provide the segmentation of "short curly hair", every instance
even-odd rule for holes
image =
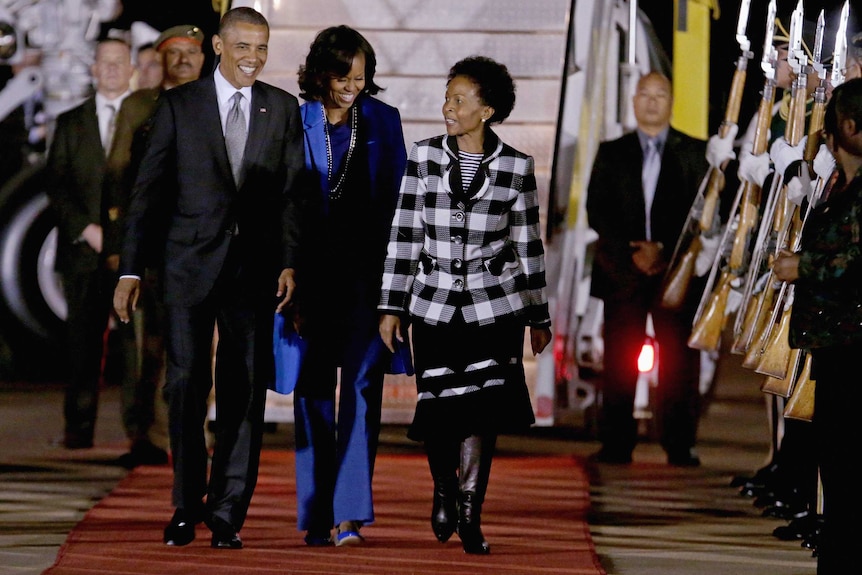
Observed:
[[[344,25],[327,28],[319,32],[310,46],[305,63],[299,67],[298,82],[301,97],[307,101],[322,100],[329,87],[329,82],[332,77],[343,77],[349,73],[354,57],[361,52],[365,57],[365,86],[363,93],[374,95],[384,89],[373,81],[376,70],[376,55],[370,43],[357,31]]]
[[[488,125],[503,122],[510,114],[514,107],[516,98],[514,82],[506,66],[490,58],[482,56],[472,56],[461,60],[452,66],[448,75],[447,84],[457,76],[463,76],[469,78],[478,88],[478,94],[484,104],[493,108],[495,113],[486,121]]]

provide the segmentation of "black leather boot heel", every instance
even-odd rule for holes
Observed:
[[[462,495],[459,512],[458,531],[465,553],[472,554],[490,554],[490,546],[483,536],[480,525],[481,505],[473,494],[467,493]]]
[[[481,513],[488,482],[496,437],[469,436],[461,444],[461,456],[459,481],[460,487],[460,496],[458,514],[458,531],[465,553],[472,554],[490,554],[490,546],[483,536],[481,529]]]
[[[439,542],[444,543],[449,540],[452,535],[456,530],[458,518],[458,513],[456,504],[458,491],[457,478],[453,477],[452,480],[447,479],[443,479],[439,481],[435,479],[433,503],[431,519],[432,528],[436,537]]]
[[[431,516],[431,526],[437,540],[442,543],[447,542],[456,530],[458,518],[457,503],[459,489],[457,473],[459,458],[460,445],[457,440],[426,442],[426,452],[434,485],[433,500]]]

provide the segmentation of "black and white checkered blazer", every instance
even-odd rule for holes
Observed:
[[[515,315],[524,317],[530,327],[550,326],[547,299],[543,248],[539,227],[539,212],[533,158],[503,143],[491,130],[486,131],[484,158],[467,192],[462,189],[456,138],[440,136],[414,143],[409,157],[393,222],[384,270],[379,310],[387,313],[408,314],[429,324],[449,323],[459,306],[467,323],[487,325],[500,318]]]

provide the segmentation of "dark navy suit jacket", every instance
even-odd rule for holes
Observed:
[[[587,207],[589,224],[599,235],[592,271],[592,295],[605,300],[624,300],[656,293],[660,286],[662,274],[647,276],[639,272],[632,262],[630,241],[646,239],[646,212],[642,182],[643,155],[637,133],[632,132],[617,139],[601,143],[596,156],[588,188]],[[707,168],[705,157],[705,142],[670,128],[662,153],[661,167],[651,211],[651,240],[664,243],[663,255],[666,260],[670,259]]]
[[[164,287],[166,303],[190,306],[200,302],[209,294],[223,266],[234,231],[238,228],[245,250],[243,265],[250,267],[254,288],[273,298],[280,269],[297,267],[300,230],[300,212],[305,202],[301,196],[302,134],[297,98],[282,90],[259,81],[253,83],[248,136],[244,159],[244,178],[239,187],[234,183],[225,146],[213,75],[166,91],[159,101],[145,151],[131,195],[121,259],[121,274],[143,275],[148,227],[147,218],[167,218],[167,237],[164,249]],[[165,186],[161,178],[165,175],[175,178],[175,186]]]

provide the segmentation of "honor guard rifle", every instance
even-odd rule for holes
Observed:
[[[713,237],[720,233],[721,223],[718,214],[719,197],[724,188],[725,180],[723,169],[717,165],[710,168],[690,209],[686,225],[676,245],[662,288],[661,305],[667,309],[679,309],[684,303],[695,269],[695,262],[703,246],[700,238]],[[724,139],[733,127],[737,125],[747,71],[748,61],[753,57],[746,31],[749,18],[750,0],[741,0],[736,32],[736,40],[740,47],[740,53],[737,59],[723,121],[719,128],[719,136]]]
[[[776,304],[778,289],[771,266],[780,249],[787,249],[795,205],[787,200],[784,174],[776,173],[774,179],[780,183],[771,188],[762,222],[769,231],[753,248],[753,261],[748,271],[747,281],[751,286],[761,275],[761,267],[764,263],[768,269],[766,281],[763,285],[764,294],[758,301],[758,312],[754,317],[753,329],[749,331],[755,335],[746,350],[743,367],[755,369],[758,373],[780,377],[784,376],[789,355],[789,345],[780,336],[781,331],[789,329],[789,313],[782,315],[778,330],[774,330],[778,313],[772,314],[772,310],[780,310],[781,304]],[[791,16],[790,41],[788,53],[788,61],[794,76],[791,92],[790,107],[784,138],[790,146],[797,146],[804,136],[808,88],[807,77],[811,70],[806,53],[802,45],[802,30],[804,15],[802,0],[799,1]],[[763,354],[767,351],[771,352],[767,357]]]
[[[780,315],[780,321],[765,344],[760,361],[755,369],[756,372],[777,378],[782,378],[789,386],[795,379],[801,356],[801,350],[791,350],[789,343],[789,322],[793,296],[793,286],[781,281],[770,316],[772,326]],[[810,174],[812,164],[820,142],[820,133],[823,127],[826,99],[826,73],[822,61],[822,45],[825,26],[822,9],[817,22],[817,31],[811,69],[816,72],[819,80],[815,91],[806,144],[803,155],[803,160],[797,166],[795,176],[802,177],[802,170],[806,170],[805,177]],[[784,196],[785,215],[779,237],[781,241],[776,247],[775,256],[784,249],[796,252],[800,243],[803,220],[799,205]],[[807,206],[810,211],[810,201]]]
[[[725,311],[733,283],[743,276],[747,259],[747,249],[751,232],[757,221],[761,191],[759,186],[744,180],[739,186],[731,211],[730,223],[726,227],[715,258],[700,302],[694,318],[692,333],[688,341],[689,347],[703,351],[716,351],[719,347],[726,316]],[[764,73],[764,85],[757,113],[752,153],[758,155],[767,152],[772,111],[775,96],[777,53],[773,45],[776,7],[776,0],[770,0],[767,11],[766,28],[761,66]],[[731,231],[733,235],[731,251],[723,267],[723,248],[730,239]]]

